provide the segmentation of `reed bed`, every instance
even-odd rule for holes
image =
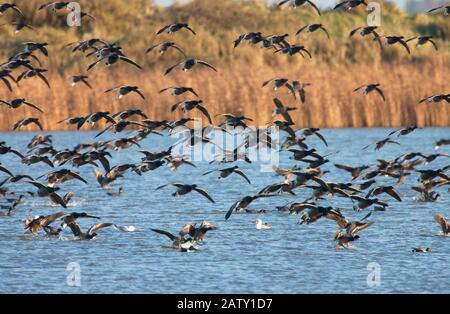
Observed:
[[[168,94],[160,94],[159,90],[165,87],[178,85],[191,86],[199,93],[211,115],[227,112],[245,115],[254,119],[256,124],[263,125],[270,120],[274,97],[278,97],[286,104],[298,107],[292,114],[294,120],[300,127],[392,127],[408,125],[450,127],[450,105],[444,102],[440,104],[418,104],[419,100],[432,94],[449,92],[450,50],[447,37],[450,32],[450,25],[444,17],[404,13],[389,4],[385,4],[381,33],[386,34],[411,36],[419,34],[432,34],[440,47],[438,53],[431,47],[412,48],[413,53],[409,57],[402,48],[390,47],[381,53],[376,44],[367,38],[348,39],[349,31],[358,26],[364,26],[365,14],[362,10],[351,13],[324,13],[322,19],[307,9],[294,10],[269,7],[258,1],[217,1],[196,0],[184,5],[176,4],[167,8],[155,6],[149,1],[133,0],[127,9],[125,1],[81,1],[82,9],[97,17],[96,22],[86,22],[82,27],[71,28],[64,25],[64,17],[50,12],[35,12],[39,1],[32,0],[16,2],[30,18],[30,23],[38,28],[36,34],[27,30],[14,36],[6,30],[0,44],[0,56],[4,59],[19,48],[21,41],[45,41],[49,43],[50,59],[43,61],[48,73],[51,89],[35,78],[23,81],[10,94],[4,87],[0,86],[0,99],[8,100],[23,96],[46,111],[42,114],[29,108],[10,109],[0,105],[0,130],[11,130],[14,122],[27,117],[39,117],[46,130],[68,130],[74,128],[57,122],[70,116],[81,116],[97,111],[115,112],[131,108],[140,108],[153,119],[176,119],[182,116],[181,112],[170,113],[170,105],[187,97],[174,98]],[[82,85],[70,87],[71,75],[84,74],[89,63],[80,53],[70,54],[70,49],[63,48],[64,44],[92,37],[100,37],[112,42],[119,42],[128,56],[143,65],[144,71],[135,70],[128,65],[117,65],[107,68],[101,64],[88,74],[93,91]],[[232,42],[241,33],[257,30],[269,34],[290,32],[290,42],[301,42],[314,54],[311,60],[298,56],[291,58],[245,44],[233,50]],[[191,55],[211,62],[219,69],[218,73],[199,68],[187,73],[176,71],[167,76],[163,76],[164,68],[180,59],[180,55],[172,51],[161,57],[155,53],[146,55],[145,51],[151,44],[172,38]],[[285,77],[311,83],[307,90],[307,100],[305,104],[293,100],[285,88],[274,92],[270,87],[261,88],[262,82],[273,77]],[[174,21],[187,21],[199,33],[195,37],[185,33],[155,37],[155,30]],[[318,32],[296,41],[293,34],[302,25],[321,21],[333,35],[331,41]],[[118,100],[113,93],[105,95],[104,90],[119,85],[138,85],[146,96],[145,102],[134,94]],[[386,95],[386,103],[375,93],[367,96],[352,92],[358,85],[379,82]],[[36,130],[34,126],[23,130]],[[14,20],[9,15],[2,18]]]

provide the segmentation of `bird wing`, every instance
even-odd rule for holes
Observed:
[[[99,63],[106,58],[104,57],[101,58],[97,60],[93,63],[88,66],[87,71],[91,70],[93,68]]]
[[[386,191],[386,193],[395,199],[400,202],[402,201],[400,196],[394,189],[390,189]]]
[[[204,176],[210,174],[219,170],[220,169],[213,169],[215,170],[211,170],[204,173],[201,175]]]
[[[142,70],[142,67],[138,64],[132,60],[124,56],[120,55],[119,54],[119,59],[123,61],[133,65],[138,68]]]
[[[171,71],[180,65],[185,61],[183,60],[181,61],[180,61],[176,63],[168,68],[166,70],[164,74],[164,75],[168,75]]]
[[[450,230],[450,225],[448,221],[445,217],[440,214],[435,214],[434,217],[435,221],[441,226],[443,233],[448,233]]]
[[[210,68],[216,72],[217,72],[217,69],[210,64],[206,62],[201,60],[197,60],[197,63],[204,65]]]
[[[42,114],[43,112],[40,108],[33,104],[27,101],[24,101],[24,104],[28,105],[28,106],[33,108],[41,112]]]
[[[296,36],[297,35],[304,31],[309,25],[306,25],[302,27],[296,32]]]
[[[194,190],[204,196],[213,203],[215,203],[215,202],[207,192],[207,191],[201,188],[195,188]]]
[[[403,46],[404,46],[408,53],[408,54],[412,53],[410,51],[410,49],[407,43],[403,40],[399,40],[399,43]]]
[[[42,73],[38,72],[37,75],[43,82],[44,80],[44,83],[49,87],[47,88],[51,88],[49,83],[47,79]]]
[[[146,50],[146,53],[149,53],[159,46],[163,44],[164,43],[160,43],[155,45],[154,45],[150,47]]]
[[[47,187],[43,184],[39,182],[32,180],[27,180],[24,182],[29,183],[33,185],[39,189],[44,188],[45,188]]]
[[[69,222],[71,223],[66,223],[67,225],[71,230],[75,237],[81,236],[82,232],[79,225],[74,221]]]
[[[176,45],[171,46],[175,49],[176,49],[184,55],[185,58],[187,56],[183,49],[180,47]]]
[[[63,199],[60,195],[54,192],[49,195],[50,199],[55,203],[59,204],[60,205],[64,208],[67,208],[66,204]]]
[[[7,87],[10,92],[12,92],[12,87],[10,83],[6,78],[2,77],[0,77],[0,78],[4,83]]]
[[[68,175],[69,174],[76,179],[85,183],[86,184],[88,184],[88,182],[84,179],[77,173],[70,171],[69,171]]]
[[[363,230],[371,226],[374,222],[369,222],[365,223],[361,222],[356,222],[352,224],[351,229],[350,227],[347,233],[353,237],[358,233]]]
[[[179,237],[177,237],[171,233],[167,231],[155,229],[150,229],[153,231],[157,233],[162,234],[168,237],[173,241],[178,238]]]
[[[277,98],[274,98],[273,101],[275,104],[277,108],[281,109],[285,108],[284,107],[283,103]]]
[[[229,219],[231,215],[238,206],[238,204],[241,202],[239,201],[236,202],[232,205],[228,211],[225,216],[225,220],[228,220]]]
[[[113,124],[110,125],[103,130],[94,137],[96,138],[100,136],[110,129],[115,125]]]
[[[384,93],[380,88],[376,87],[375,89],[382,98],[384,102],[385,101],[386,101]]]
[[[204,114],[207,118],[210,124],[212,124],[212,120],[209,114],[209,113],[205,107],[201,105],[197,105],[196,108]]]
[[[190,31],[195,35],[196,35],[196,32],[191,28],[187,25],[185,26],[184,27]]]
[[[236,169],[232,171],[239,175],[243,177],[250,185],[251,183],[251,181],[249,179],[242,170],[238,169]]]
[[[134,92],[138,94],[141,98],[145,100],[145,96],[144,95],[140,90],[135,90]]]
[[[437,45],[434,40],[430,39],[429,40],[429,41],[434,47],[437,52],[438,50],[438,49]]]
[[[171,26],[170,25],[166,25],[168,26],[165,26],[159,30],[157,31],[157,35],[161,34],[162,33],[167,29]]]
[[[66,215],[64,212],[60,212],[46,216],[44,219],[41,220],[40,224],[42,227],[46,227],[47,226],[56,220],[61,218],[62,217]]]
[[[319,16],[321,15],[321,13],[319,9],[312,1],[308,0],[305,0],[315,9]]]
[[[90,227],[87,232],[89,234],[91,234],[104,228],[109,227],[115,225],[112,223],[98,223],[100,224],[96,224]]]
[[[121,87],[119,86],[118,86],[105,90],[104,94],[105,93],[108,93]]]
[[[320,29],[325,32],[328,38],[330,39],[330,35],[326,28],[322,26],[321,25]]]
[[[0,171],[4,172],[5,173],[6,173],[12,177],[13,175],[8,169],[0,165]]]
[[[92,87],[87,80],[83,78],[82,80],[81,78],[81,82],[82,82],[91,89],[92,89]]]
[[[349,37],[351,37],[358,31],[363,27],[359,27],[355,29],[350,32]]]

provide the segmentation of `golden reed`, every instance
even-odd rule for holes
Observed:
[[[420,99],[433,94],[449,92],[450,52],[448,41],[450,26],[445,17],[407,14],[385,3],[385,12],[381,33],[389,35],[402,34],[406,37],[424,33],[434,35],[439,46],[438,53],[431,47],[416,48],[411,43],[412,55],[408,56],[402,48],[387,47],[383,53],[369,38],[347,38],[351,29],[364,25],[365,15],[364,10],[353,13],[326,13],[320,18],[307,8],[282,10],[261,5],[259,1],[240,2],[229,0],[221,2],[198,0],[185,4],[164,8],[153,5],[150,1],[131,1],[128,10],[123,1],[81,1],[82,9],[96,16],[97,20],[77,28],[70,28],[64,25],[64,17],[50,12],[36,12],[35,8],[40,1],[17,1],[38,31],[34,32],[26,30],[16,35],[5,29],[0,44],[2,61],[16,51],[24,41],[45,41],[49,43],[50,57],[48,61],[36,53],[49,71],[46,75],[51,83],[50,90],[37,78],[22,81],[10,94],[4,86],[0,86],[0,99],[8,100],[22,96],[46,111],[42,114],[30,108],[9,109],[0,105],[0,130],[9,131],[15,122],[26,117],[38,117],[46,130],[67,130],[75,128],[55,123],[67,117],[85,115],[97,111],[115,112],[130,108],[140,108],[152,119],[173,119],[182,117],[180,112],[170,113],[170,105],[191,96],[174,97],[158,93],[161,88],[178,85],[194,87],[212,116],[226,112],[245,115],[254,119],[256,124],[263,125],[270,120],[274,97],[280,98],[285,104],[298,107],[291,115],[299,127],[393,127],[411,125],[445,127],[450,126],[450,105],[445,102],[438,104],[417,104]],[[290,32],[289,42],[295,43],[300,41],[294,37],[295,32],[300,26],[321,21],[333,36],[329,41],[321,32],[310,34],[301,41],[312,53],[313,59],[304,59],[300,56],[290,58],[245,43],[235,49],[232,42],[243,32],[260,30],[265,35]],[[142,65],[145,70],[139,71],[126,64],[107,68],[101,63],[88,74],[85,70],[92,59],[87,60],[79,53],[71,54],[69,49],[62,48],[65,43],[98,36],[112,42],[119,42],[128,56]],[[187,73],[176,70],[168,76],[163,75],[165,68],[181,59],[179,53],[171,51],[160,58],[156,52],[146,55],[145,50],[152,44],[171,39],[178,43],[190,55],[208,61],[218,68],[218,73],[199,68]],[[273,77],[283,77],[308,83],[306,104],[293,100],[286,90],[273,91],[269,86],[262,88],[262,82]],[[174,21],[188,21],[199,35],[193,36],[186,32],[155,37],[155,30]],[[114,93],[104,94],[104,90],[119,85],[138,85],[146,97],[145,101],[133,94],[118,101]],[[386,103],[376,94],[366,96],[352,91],[359,85],[379,82],[386,95]],[[87,73],[93,90],[81,84],[71,88],[70,76]],[[35,125],[23,130],[36,130]]]

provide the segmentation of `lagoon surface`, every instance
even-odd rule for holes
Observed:
[[[433,219],[435,212],[450,217],[450,195],[445,187],[438,188],[442,198],[432,204],[415,200],[418,194],[410,188],[417,183],[418,174],[411,175],[398,189],[403,201],[398,203],[387,195],[380,196],[390,204],[385,212],[374,212],[369,219],[375,222],[371,227],[363,231],[351,249],[336,250],[332,239],[337,227],[335,222],[323,218],[311,225],[300,225],[298,216],[277,212],[275,207],[291,201],[303,201],[312,195],[309,189],[296,189],[297,196],[283,196],[256,200],[250,208],[275,210],[267,214],[234,214],[225,222],[224,215],[232,204],[244,196],[255,194],[267,185],[284,180],[273,173],[261,172],[258,163],[238,163],[254,184],[249,185],[239,176],[233,175],[224,180],[217,180],[217,174],[200,175],[218,166],[203,162],[195,162],[197,168],[183,166],[174,173],[165,166],[141,176],[128,172],[111,186],[112,192],[123,186],[124,192],[121,197],[108,197],[95,180],[92,165],[74,169],[90,182],[88,186],[76,180],[61,184],[61,195],[71,190],[75,195],[68,211],[87,212],[101,217],[103,221],[137,228],[136,232],[125,233],[108,229],[100,231],[97,239],[90,241],[74,241],[69,229],[64,230],[62,239],[24,235],[23,221],[31,207],[35,216],[49,214],[62,209],[48,203],[47,199],[27,197],[11,217],[0,217],[0,292],[9,293],[336,293],[450,293],[450,239],[439,235],[440,229]],[[388,145],[379,152],[362,151],[363,146],[387,136],[391,129],[322,129],[330,147],[326,147],[314,136],[306,142],[324,155],[338,151],[322,169],[332,171],[324,177],[329,181],[350,182],[349,174],[334,167],[333,163],[353,165],[374,164],[378,158],[389,160],[405,152],[418,151],[428,154],[434,153],[434,141],[450,137],[450,129],[421,129],[399,139],[401,145]],[[168,238],[152,232],[150,228],[164,229],[176,234],[186,222],[200,223],[204,219],[215,224],[219,230],[210,231],[198,252],[182,253],[170,248]],[[200,194],[192,193],[182,197],[171,197],[172,188],[155,191],[156,187],[174,181],[197,183],[208,191],[217,203],[208,203]],[[36,178],[52,170],[48,165],[38,164],[26,167],[16,155],[0,155],[0,162],[15,174],[28,174]],[[55,149],[72,148],[77,144],[94,141],[95,132],[53,132]],[[27,144],[35,133],[0,133],[0,140],[24,153]],[[350,200],[336,197],[329,197],[319,203],[343,208],[343,214],[350,219],[361,219],[367,212],[354,213]],[[112,165],[139,161],[142,156],[134,147],[113,153]],[[171,139],[152,135],[141,143],[143,149],[155,151],[167,148]],[[71,262],[80,266],[80,286],[69,285],[67,278],[72,273]],[[438,158],[433,163],[418,167],[437,169],[450,164],[450,158]],[[19,183],[9,187],[16,192],[35,191],[31,184]],[[254,223],[257,217],[272,225],[271,230],[256,230]],[[281,155],[281,166],[290,167],[295,164],[284,151]],[[431,247],[434,252],[427,254],[412,253],[412,247]],[[380,184],[395,184],[392,178],[378,178]],[[84,230],[96,221],[78,220]],[[450,146],[443,146],[439,152],[450,153]],[[7,176],[0,172],[0,181]]]

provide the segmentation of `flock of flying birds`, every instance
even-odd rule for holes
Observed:
[[[339,225],[334,237],[338,247],[346,247],[360,237],[358,233],[372,225],[374,221],[367,221],[373,211],[384,211],[389,205],[382,195],[398,203],[403,200],[396,187],[407,182],[407,177],[414,177],[418,183],[410,188],[418,193],[418,201],[435,202],[440,196],[436,189],[450,185],[449,166],[440,169],[419,167],[430,164],[438,158],[449,158],[447,154],[438,153],[429,155],[418,152],[407,152],[391,160],[378,160],[374,164],[358,166],[334,164],[335,169],[349,173],[349,182],[331,182],[326,179],[327,172],[320,168],[331,161],[306,143],[309,137],[316,136],[328,147],[327,141],[318,128],[297,129],[290,113],[297,108],[286,106],[278,98],[274,98],[273,120],[267,126],[277,126],[286,136],[280,144],[280,149],[292,154],[291,159],[306,165],[305,170],[297,165],[289,169],[273,168],[276,175],[284,177],[283,181],[263,188],[259,193],[246,196],[236,201],[225,214],[226,221],[235,213],[263,214],[268,211],[251,209],[252,202],[261,198],[275,197],[282,194],[297,196],[298,191],[312,191],[312,197],[303,201],[296,201],[277,207],[276,211],[299,215],[301,224],[312,224],[322,218],[333,220]],[[184,118],[174,121],[150,119],[141,109],[131,109],[113,114],[109,112],[95,112],[85,116],[65,118],[59,122],[75,126],[78,131],[87,125],[95,126],[100,120],[108,125],[95,138],[107,132],[133,131],[133,136],[113,140],[79,144],[75,147],[58,150],[53,146],[52,135],[35,135],[28,145],[26,155],[2,141],[0,145],[0,155],[14,154],[23,165],[42,163],[58,169],[35,179],[27,174],[16,174],[16,168],[9,169],[0,163],[0,170],[6,177],[0,183],[1,216],[11,216],[26,197],[43,197],[64,208],[70,203],[74,193],[60,194],[61,185],[70,180],[79,180],[81,185],[89,182],[74,170],[84,166],[93,167],[97,183],[112,197],[122,197],[123,187],[116,192],[109,192],[109,186],[129,171],[140,176],[164,166],[173,171],[184,165],[196,167],[187,157],[173,154],[173,146],[162,152],[138,151],[144,155],[138,163],[111,165],[112,152],[119,152],[133,146],[141,147],[140,142],[152,134],[159,135],[165,130],[172,136],[181,125],[189,131],[181,143],[192,147],[199,144],[216,145],[208,135],[212,130],[229,133],[236,129],[250,129],[247,124],[252,118],[230,113],[216,115],[223,120],[215,125],[205,105],[193,88],[184,86],[171,86],[159,92],[170,92],[173,97],[192,95],[197,99],[180,101],[171,106],[171,111],[181,110],[185,114],[197,109],[210,125],[198,131],[185,125],[200,118]],[[94,224],[84,232],[77,223],[78,219],[101,219],[95,215],[79,212],[70,213],[63,211],[44,216],[32,216],[30,211],[24,222],[25,231],[34,234],[45,232],[46,236],[58,237],[68,226],[76,239],[94,239],[99,230],[109,227],[124,231],[134,231],[133,227],[123,227],[107,222]],[[24,80],[39,79],[50,88],[40,58],[49,56],[46,42],[24,42],[21,49],[0,65],[0,78],[9,91]],[[214,162],[224,165],[203,174],[218,173],[220,180],[238,174],[250,185],[251,180],[238,165],[224,166],[241,161],[252,163],[246,152],[249,148],[264,145],[273,149],[276,145],[264,127],[248,133],[243,143],[231,151],[224,151]],[[91,60],[87,72],[102,64],[110,66],[122,61],[141,70],[140,65],[125,55],[121,46],[98,38],[93,38],[66,45],[75,53],[82,53]],[[265,37],[259,32],[249,32],[239,36],[234,43],[235,48],[244,42],[291,56],[296,54],[312,56],[306,48],[299,44],[292,44],[287,41],[288,34]],[[152,231],[169,237],[173,247],[182,251],[195,250],[208,231],[218,229],[212,224],[205,220],[199,224],[186,224],[177,235],[157,228]],[[408,42],[415,40],[417,47],[429,43],[438,49],[431,36],[419,36],[409,39],[399,36],[380,36],[378,27],[361,27],[351,31],[350,35],[371,36],[381,47],[400,44],[410,53]],[[148,48],[146,54],[157,50],[161,55],[172,48],[184,55],[182,60],[166,69],[165,76],[180,68],[186,72],[198,65],[217,72],[216,68],[208,62],[190,57],[175,42],[165,41]],[[297,100],[297,94],[302,104],[306,99],[306,89],[310,84],[284,78],[274,78],[264,82],[262,87],[271,86],[275,92],[284,87]],[[354,211],[370,211],[363,219],[355,221],[345,218],[343,209],[321,206],[317,202],[330,197],[341,197],[352,201]],[[415,126],[408,126],[393,131],[386,137],[364,147],[379,150],[386,145],[400,145],[399,140],[419,128]],[[170,186],[176,189],[172,196],[182,196],[194,191],[214,204],[212,196],[201,186],[179,182],[172,182],[155,189],[160,190]],[[21,22],[11,24],[16,32],[33,27],[25,22],[25,17],[17,4],[3,3],[0,7],[1,15],[10,9],[20,16]],[[104,93],[115,92],[118,98],[127,97],[131,94],[146,98],[138,86],[119,86],[108,89]],[[44,113],[39,106],[23,98],[0,101],[1,107],[12,109],[28,106],[39,112]],[[186,31],[195,36],[195,32],[187,23],[174,23],[158,30],[157,35]],[[296,34],[301,36],[321,30],[327,37],[331,36],[323,24],[312,24],[301,27]],[[419,103],[450,103],[450,94],[425,96]],[[73,10],[68,2],[53,2],[42,5],[39,10]],[[380,84],[372,83],[354,89],[365,94],[376,92],[385,100]],[[293,7],[310,6],[320,15],[320,11],[311,0],[283,0],[278,5],[291,3]],[[442,214],[436,214],[434,218],[441,228],[443,235],[450,235],[450,223]],[[42,130],[39,118],[29,117],[14,123],[14,131],[33,123]],[[74,75],[71,82],[72,86],[84,84],[87,89],[92,88],[88,75]],[[360,5],[368,6],[366,2],[353,0],[340,3],[334,9],[349,10]],[[16,185],[27,186],[35,190],[20,195],[12,190]],[[450,139],[441,139],[434,144],[437,151],[444,145],[450,145]],[[443,6],[429,11],[449,14],[450,6]],[[378,179],[384,177],[394,180],[392,185],[381,185]],[[258,218],[256,224],[256,229],[271,229]],[[430,248],[413,248],[417,252],[430,252]],[[80,17],[96,18],[82,11]]]

